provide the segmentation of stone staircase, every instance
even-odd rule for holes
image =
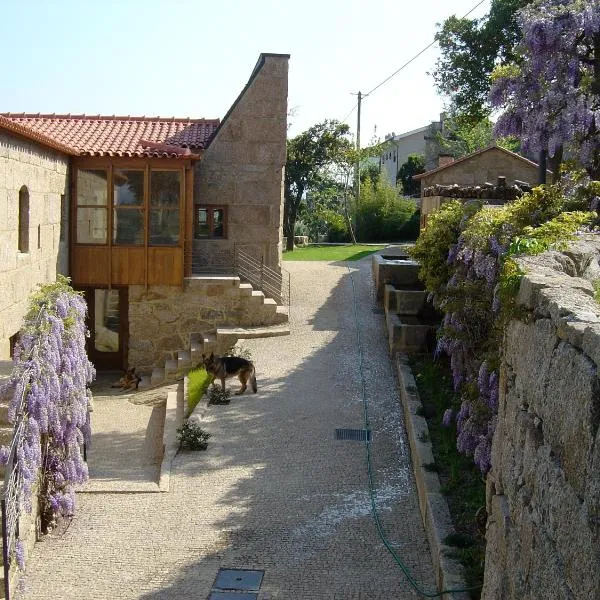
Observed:
[[[214,353],[220,355],[227,353],[239,339],[252,339],[286,335],[290,334],[288,307],[278,305],[276,301],[268,297],[261,291],[255,290],[251,284],[242,282],[237,276],[189,277],[188,284],[193,286],[196,279],[205,288],[212,285],[215,290],[224,288],[226,297],[236,296],[241,307],[238,311],[238,325],[225,324],[203,331],[191,331],[189,335],[189,346],[173,352],[171,357],[166,359],[163,365],[153,368],[151,374],[143,374],[139,387],[141,389],[180,379],[191,369],[196,367],[202,359],[202,354]]]

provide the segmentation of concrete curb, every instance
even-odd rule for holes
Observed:
[[[173,460],[179,449],[179,443],[177,435],[177,428],[181,425],[184,415],[178,414],[179,406],[184,406],[184,384],[179,385],[177,391],[168,392],[167,396],[165,412],[165,419],[163,433],[163,457],[161,465],[159,483],[159,491],[168,493],[170,484],[170,476]]]
[[[459,561],[451,557],[454,550],[443,542],[446,536],[455,531],[453,527],[447,502],[440,490],[440,483],[437,473],[427,470],[423,467],[434,462],[428,427],[425,418],[417,414],[417,410],[422,407],[415,380],[409,365],[407,355],[396,353],[395,364],[399,382],[401,400],[419,499],[419,506],[431,553],[438,590],[459,589],[466,587],[463,574],[463,568]],[[447,600],[469,600],[470,596],[468,592],[447,593],[441,597]]]

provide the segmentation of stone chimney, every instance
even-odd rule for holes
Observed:
[[[452,155],[448,154],[439,154],[438,157],[438,167],[440,167],[445,166],[454,162],[454,158]]]

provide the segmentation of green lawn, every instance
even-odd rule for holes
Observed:
[[[185,417],[189,416],[206,391],[209,385],[212,381],[212,377],[203,369],[194,369],[188,372],[188,415]]]
[[[316,244],[301,248],[297,248],[292,251],[284,251],[283,256],[283,260],[288,261],[355,261],[384,248],[386,245],[339,245],[319,245]]]

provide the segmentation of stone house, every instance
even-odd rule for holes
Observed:
[[[148,373],[170,360],[168,367],[189,365],[193,348],[215,338],[219,328],[284,326],[288,317],[276,307],[282,296],[276,289],[269,300],[262,291],[240,281],[235,267],[241,255],[268,271],[280,287],[282,242],[283,172],[286,159],[288,54],[262,54],[248,82],[223,119],[207,119],[4,113],[0,117],[0,287],[0,359],[9,357],[27,306],[28,295],[38,283],[53,281],[58,273],[70,276],[74,287],[85,293],[89,308],[90,358],[99,368],[137,367]],[[236,341],[231,333],[226,342]]]
[[[412,178],[421,183],[421,229],[426,225],[428,215],[438,209],[446,199],[438,195],[429,196],[424,191],[436,185],[481,186],[487,182],[495,184],[500,176],[507,187],[514,186],[516,182],[526,182],[534,186],[538,179],[538,165],[531,161],[515,153],[498,146],[493,145],[455,160],[449,156],[440,156],[439,166],[416,176]]]

